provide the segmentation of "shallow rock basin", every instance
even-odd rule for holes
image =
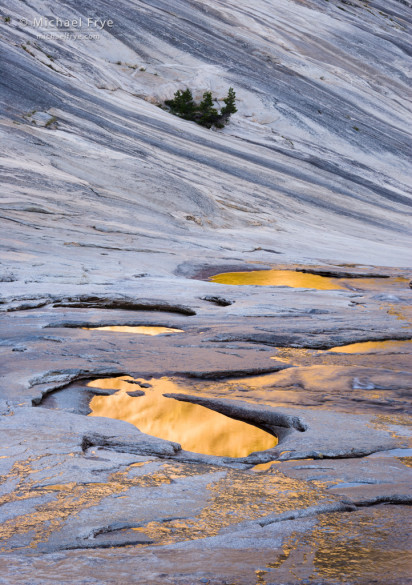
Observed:
[[[116,393],[110,396],[94,396],[90,404],[91,412],[90,416],[98,416],[119,419],[132,423],[142,432],[164,439],[180,443],[184,450],[209,455],[229,457],[244,457],[256,451],[263,451],[274,447],[278,442],[276,437],[252,425],[231,418],[202,406],[165,397],[164,393],[182,393],[182,387],[168,378],[150,379],[150,388],[145,388],[140,396],[131,396],[130,393],[139,393],[139,383],[129,377],[120,378],[99,379],[89,383],[88,387],[106,389],[119,389]]]
[[[331,276],[318,274],[296,270],[280,269],[265,270],[230,272],[220,273],[209,277],[209,281],[221,284],[234,285],[279,286],[285,286],[293,288],[303,288],[321,290],[351,290],[362,291],[379,290],[382,278],[384,278],[386,288],[395,292],[400,292],[408,289],[408,279],[403,277],[388,277],[384,276],[372,277],[362,277],[362,275],[353,275]]]
[[[391,352],[395,352],[410,351],[412,348],[412,340],[388,340],[384,341],[372,341],[355,343],[342,346],[333,347],[328,351],[336,353],[343,353],[347,354],[356,353],[368,353]]]
[[[312,274],[304,273],[292,270],[257,270],[259,271],[237,272],[231,272],[223,273],[212,276],[209,280],[213,282],[222,284],[239,285],[276,286],[287,286],[295,288],[308,288],[322,290],[326,290],[343,289],[344,287],[339,283],[339,279]]]
[[[101,326],[99,327],[83,327],[83,329],[94,331],[96,330],[103,331],[117,332],[121,333],[138,334],[154,336],[158,335],[180,333],[184,330],[172,328],[157,326]]]

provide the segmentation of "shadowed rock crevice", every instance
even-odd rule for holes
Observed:
[[[271,407],[262,407],[237,401],[211,399],[190,395],[169,393],[164,396],[172,398],[180,401],[189,402],[200,405],[235,419],[252,424],[264,430],[272,433],[278,436],[279,432],[286,429],[295,430],[302,432],[307,431],[307,426],[299,418],[273,411]]]
[[[206,297],[201,297],[201,299],[214,304],[218,306],[223,306],[223,307],[232,305],[235,301],[229,300],[225,298],[218,296],[204,296]]]
[[[29,384],[29,388],[35,388],[41,394],[31,399],[32,406],[39,406],[46,397],[51,394],[58,391],[62,391],[73,383],[80,380],[89,381],[98,378],[112,378],[122,376],[128,376],[146,378],[151,376],[151,372],[138,372],[121,370],[101,369],[81,369],[71,368],[47,372],[30,379]],[[276,372],[293,367],[286,364],[279,363],[267,368],[246,368],[242,370],[199,372],[192,371],[186,372],[174,371],[168,372],[164,372],[163,375],[209,380],[223,380],[232,377],[262,375]],[[105,395],[111,392],[97,388],[93,388],[93,393]],[[85,385],[85,390],[89,390]]]
[[[97,330],[102,327],[135,327],[172,328],[174,324],[162,322],[135,321],[128,319],[127,321],[123,320],[120,322],[112,319],[110,320],[103,320],[98,322],[89,320],[77,321],[59,321],[50,323],[44,326],[45,329],[50,328],[86,329],[91,330]]]
[[[174,313],[190,316],[196,315],[196,311],[189,307],[178,304],[172,304],[162,300],[142,299],[137,299],[130,297],[118,297],[81,295],[70,297],[54,297],[50,295],[48,298],[31,298],[30,296],[5,298],[0,302],[5,306],[0,310],[6,312],[11,312],[36,309],[50,305],[57,308],[84,308],[122,310],[131,311],[154,311]]]
[[[81,441],[81,447],[84,453],[91,447],[100,447],[112,450],[121,453],[132,453],[140,455],[154,455],[160,457],[169,457],[175,455],[181,451],[181,447],[178,443],[174,443],[170,441],[166,441],[145,435],[145,436],[155,440],[144,443],[138,441],[134,442],[123,440],[120,436],[114,437],[96,433],[89,433],[84,435]],[[162,445],[160,449],[156,448],[157,443]]]
[[[358,343],[388,341],[407,341],[412,339],[411,333],[408,331],[402,332],[396,331],[383,335],[378,331],[375,336],[368,330],[363,334],[358,331],[349,334],[341,330],[338,335],[332,337],[328,332],[322,331],[317,334],[313,332],[305,336],[272,333],[240,334],[219,334],[206,340],[207,342],[216,343],[244,342],[283,348],[295,348],[304,349],[323,350],[327,351],[335,347]],[[331,339],[327,341],[316,339],[326,335]]]
[[[380,505],[412,505],[412,495],[402,494],[396,494],[388,496],[385,495],[370,499],[354,501],[354,504],[359,508],[364,507],[368,507]]]
[[[272,367],[263,368],[248,368],[236,370],[225,370],[205,372],[186,371],[182,372],[175,372],[175,376],[183,376],[188,378],[210,380],[221,380],[240,377],[241,376],[256,376],[275,372],[292,367],[294,366],[279,363]]]
[[[302,268],[296,267],[295,270],[299,272],[334,278],[349,278],[353,279],[374,278],[390,278],[390,275],[374,272],[357,272],[342,270],[335,270],[320,268]]]
[[[406,505],[408,506],[412,504],[412,497],[405,495],[395,495],[393,496],[383,496],[372,500],[364,501],[354,501],[348,500],[335,503],[302,509],[284,513],[274,517],[268,517],[258,522],[262,528],[276,523],[285,521],[337,512],[357,512],[360,508],[384,505]]]
[[[120,548],[124,547],[144,545],[148,546],[154,542],[146,538],[145,539],[143,534],[141,537],[132,537],[126,538],[122,541],[118,541],[112,536],[107,538],[107,542],[100,542],[96,539],[89,542],[85,541],[80,542],[71,546],[58,547],[54,550],[58,551],[62,551],[99,549]]]
[[[122,310],[141,311],[145,310],[171,312],[190,316],[197,314],[193,309],[180,305],[172,305],[166,302],[159,300],[151,300],[127,298],[119,298],[115,299],[93,296],[84,296],[80,295],[79,297],[69,297],[53,303],[53,307],[83,308],[118,309]]]
[[[58,391],[61,391],[68,387],[74,382],[81,380],[85,380],[89,379],[95,375],[101,377],[106,377],[110,378],[115,376],[130,375],[126,372],[109,370],[102,371],[100,368],[99,371],[75,369],[74,368],[55,371],[51,371],[38,376],[29,380],[30,388],[36,388],[41,394],[35,397],[31,400],[33,406],[40,406],[43,400],[50,395]],[[108,390],[101,390],[101,393],[108,394]],[[99,390],[97,388],[94,394],[98,394]],[[83,390],[87,391],[86,386]]]

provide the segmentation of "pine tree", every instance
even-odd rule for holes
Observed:
[[[173,110],[176,108],[176,103],[177,101],[180,97],[182,93],[182,91],[181,90],[177,90],[174,95],[174,97],[173,99],[165,100],[165,104]]]
[[[223,128],[232,114],[238,112],[235,105],[236,97],[234,89],[230,86],[227,97],[223,99],[225,105],[220,112],[214,107],[213,99],[211,91],[204,92],[202,101],[198,104],[194,102],[192,93],[190,89],[176,91],[173,99],[164,101],[170,109],[172,113],[187,120],[195,121],[197,123],[208,128],[214,126],[217,128]]]
[[[221,115],[225,117],[225,118],[229,118],[231,114],[233,114],[237,112],[238,111],[235,105],[236,97],[235,90],[231,87],[230,86],[227,97],[223,100],[225,104],[225,105],[221,110]]]
[[[193,100],[193,96],[191,91],[188,87],[181,95],[180,110],[182,117],[187,119],[191,119],[195,108],[195,104]]]
[[[171,108],[172,112],[184,118],[189,120],[193,119],[193,114],[195,109],[195,105],[191,91],[188,87],[185,91],[177,90],[174,95],[174,99],[164,102]]]
[[[199,106],[199,118],[198,123],[209,128],[218,120],[218,114],[217,110],[213,106],[213,101],[212,94],[209,90],[203,94],[203,99]]]

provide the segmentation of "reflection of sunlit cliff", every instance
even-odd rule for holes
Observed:
[[[99,388],[119,388],[121,391],[111,396],[95,396],[91,401],[92,415],[120,419],[132,423],[143,432],[161,438],[180,443],[183,449],[204,454],[232,457],[243,457],[253,452],[273,448],[277,443],[277,438],[251,425],[230,418],[202,406],[164,397],[162,393],[182,392],[182,388],[168,378],[154,379],[150,381],[152,388],[145,389],[145,395],[137,398],[128,395],[127,391],[136,391],[136,385],[128,383],[126,378],[120,379],[103,379],[92,382],[88,386]]]

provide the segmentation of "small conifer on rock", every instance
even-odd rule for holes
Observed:
[[[228,121],[231,114],[236,113],[237,109],[235,105],[236,97],[234,89],[230,86],[227,97],[223,99],[225,105],[220,112],[214,107],[212,92],[208,91],[204,92],[202,101],[198,104],[194,102],[192,93],[190,89],[176,91],[173,99],[165,101],[165,105],[169,107],[172,113],[187,120],[193,121],[205,127],[210,128],[214,126],[218,128],[223,128]]]
[[[236,97],[236,95],[233,88],[231,87],[230,86],[227,97],[223,100],[225,104],[225,105],[221,110],[221,115],[227,115],[228,117],[232,114],[236,113],[238,111],[235,105]]]
[[[212,94],[209,90],[203,94],[203,99],[199,105],[198,108],[200,116],[198,120],[194,119],[201,125],[209,128],[216,122],[219,115],[217,110],[213,106],[213,101]]]

